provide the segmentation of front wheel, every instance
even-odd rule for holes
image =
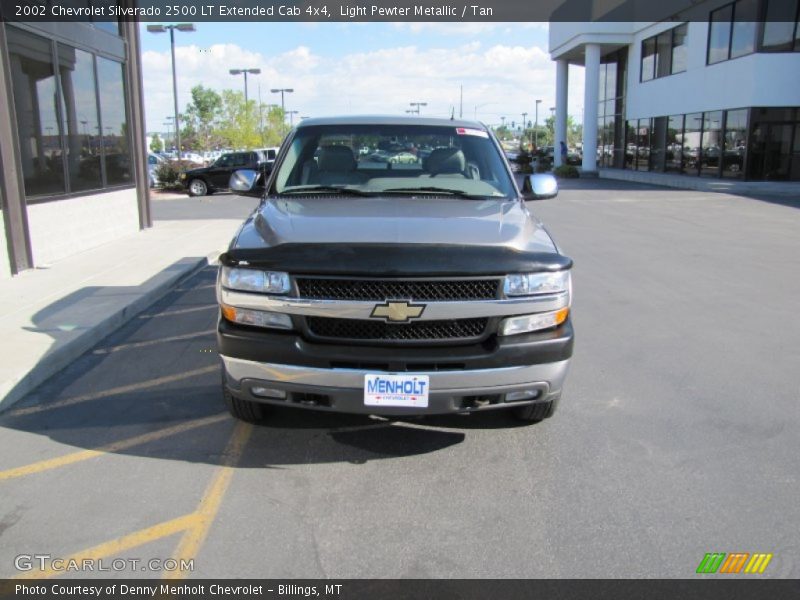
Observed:
[[[540,422],[552,416],[555,412],[558,403],[558,399],[545,402],[540,402],[528,405],[518,407],[513,410],[513,414],[516,419],[523,422],[532,424]]]
[[[231,394],[223,384],[223,392],[225,403],[232,416],[240,420],[251,423],[260,423],[266,419],[268,412],[268,408],[264,405],[259,403],[237,398]]]
[[[208,192],[208,188],[205,182],[201,179],[194,179],[190,181],[188,186],[189,196],[205,196]]]

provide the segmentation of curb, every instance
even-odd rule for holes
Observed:
[[[112,314],[85,330],[77,337],[70,340],[54,350],[16,381],[6,383],[9,389],[0,389],[0,413],[5,411],[51,377],[55,375],[106,337],[166,295],[169,291],[204,268],[215,263],[222,251],[215,251],[186,265],[184,269],[173,274],[146,293],[120,308]]]

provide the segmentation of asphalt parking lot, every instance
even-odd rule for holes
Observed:
[[[558,199],[530,204],[575,262],[573,315],[577,338],[572,368],[557,415],[539,425],[521,426],[502,413],[400,421],[284,410],[262,426],[239,424],[227,416],[221,398],[215,342],[214,269],[203,269],[0,417],[0,577],[61,575],[53,571],[17,571],[15,556],[41,554],[63,558],[194,559],[193,571],[143,571],[140,565],[102,576],[265,577],[341,578],[402,577],[524,578],[529,577],[691,577],[706,552],[766,552],[774,557],[762,577],[800,577],[800,383],[800,319],[796,318],[800,288],[800,206],[725,195],[672,190],[603,180],[566,182]],[[217,196],[210,210],[230,211],[236,196]],[[184,200],[155,209],[178,215]]]

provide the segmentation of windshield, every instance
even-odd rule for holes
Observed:
[[[514,197],[514,189],[502,158],[488,133],[483,130],[450,126],[404,125],[331,125],[301,127],[295,135],[275,179],[273,193],[284,194],[323,193],[350,193],[358,195],[392,194],[403,195],[439,195],[481,199]]]

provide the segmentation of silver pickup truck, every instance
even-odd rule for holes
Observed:
[[[537,422],[552,415],[560,398],[573,347],[574,335],[570,317],[572,261],[561,252],[545,228],[527,209],[526,200],[555,197],[558,187],[552,175],[528,175],[520,191],[494,133],[480,123],[448,119],[396,117],[342,117],[303,120],[284,141],[272,172],[236,171],[230,181],[232,191],[262,197],[258,208],[244,221],[221,260],[216,294],[220,307],[218,343],[223,365],[223,395],[233,416],[254,422],[264,418],[270,405],[340,412],[388,415],[421,415],[509,409],[522,421]]]

